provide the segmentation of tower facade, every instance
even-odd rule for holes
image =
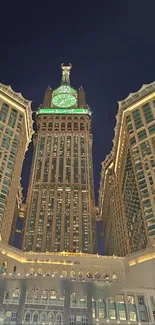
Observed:
[[[102,164],[99,202],[100,210],[104,223],[105,253],[109,254],[124,255],[143,249],[148,246],[155,246],[155,81],[152,84],[143,86],[137,93],[131,94],[124,101],[120,102],[115,130],[115,136],[113,142],[113,148],[111,153]]]
[[[10,236],[16,202],[16,198],[20,182],[21,173],[25,152],[31,139],[33,132],[33,125],[31,107],[31,102],[23,98],[23,97],[20,93],[16,93],[12,90],[10,86],[6,86],[0,83],[0,237],[5,243],[9,243],[9,238]]]
[[[62,65],[62,81],[59,87],[53,91],[49,88],[45,91],[43,106],[38,109],[36,117],[37,131],[34,136],[34,151],[32,168],[28,192],[24,244],[23,249],[30,251],[52,251],[89,252],[93,252],[94,232],[94,194],[93,181],[92,158],[91,112],[85,101],[85,94],[82,87],[77,91],[70,86],[70,72],[71,66],[66,66]]]

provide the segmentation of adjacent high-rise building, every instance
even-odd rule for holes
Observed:
[[[33,137],[34,149],[33,160],[27,199],[26,221],[23,248],[28,251],[52,251],[56,252],[63,251],[92,253],[95,249],[95,236],[94,217],[95,213],[92,158],[91,111],[85,101],[85,93],[82,87],[77,91],[70,84],[70,73],[71,65],[65,67],[62,63],[62,81],[60,86],[56,90],[47,89],[45,93],[43,104],[38,110],[36,114],[37,131]]]
[[[144,247],[155,245],[155,82],[148,85],[144,85],[138,92],[130,94],[127,98],[119,103],[119,109],[116,118],[115,136],[113,142],[113,148],[111,153],[106,158],[102,165],[99,199],[100,214],[104,222],[105,254],[125,255],[146,248]]]
[[[5,243],[9,242],[15,207],[17,194],[20,182],[21,173],[25,152],[27,149],[33,133],[33,126],[31,106],[31,102],[23,98],[22,93],[17,93],[12,90],[10,86],[6,86],[0,83],[0,236]]]
[[[23,202],[23,194],[21,184],[19,186],[17,195],[16,200],[16,204],[14,212],[13,220],[11,230],[9,242],[10,245],[20,249],[22,248],[23,236],[24,227],[25,213],[25,209],[26,205]]]

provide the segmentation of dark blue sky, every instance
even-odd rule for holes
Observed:
[[[53,89],[59,85],[61,78],[60,64],[64,62],[65,64],[72,63],[71,80],[72,84],[76,89],[81,85],[85,88],[87,102],[93,111],[93,129],[94,141],[93,145],[95,192],[97,197],[99,184],[101,163],[111,149],[115,123],[115,117],[117,110],[117,101],[125,98],[131,92],[137,91],[144,83],[149,83],[155,80],[155,26],[154,22],[155,10],[155,0],[103,0],[90,3],[90,1],[54,1],[50,0],[12,1],[1,1],[1,10],[0,27],[1,31],[0,62],[0,82],[11,85],[14,90],[22,93],[25,98],[33,100],[33,111],[42,101],[44,91],[49,84]],[[30,148],[25,159],[22,182],[26,193],[32,153]]]

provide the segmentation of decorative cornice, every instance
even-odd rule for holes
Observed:
[[[19,91],[19,93],[12,91],[14,90],[10,87],[12,86],[3,85],[5,84],[0,83],[0,90],[6,94],[10,95],[8,96],[10,97],[14,100],[25,106],[29,106],[31,109],[31,105],[32,101],[28,100],[25,99]]]
[[[155,81],[149,84],[144,84],[137,92],[131,93],[129,94],[127,98],[121,101],[118,101],[118,102],[119,108],[120,106],[123,110],[127,107],[131,105],[140,99],[144,97],[148,94],[149,94],[154,91],[155,91]]]
[[[0,91],[5,95],[9,97],[13,101],[17,104],[18,104],[24,109],[26,113],[27,125],[28,130],[27,137],[28,137],[27,142],[27,147],[31,139],[34,132],[33,129],[33,127],[32,111],[31,107],[32,101],[28,100],[27,100],[23,97],[21,93],[14,92],[11,86],[3,85],[5,84],[0,83]]]

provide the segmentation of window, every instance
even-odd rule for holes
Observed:
[[[72,130],[71,123],[72,122],[68,122],[67,125],[67,130],[70,131]]]
[[[11,319],[11,321],[16,322],[17,318],[17,312],[12,312]]]
[[[5,103],[3,103],[1,108],[0,115],[0,122],[1,120],[4,124],[6,121],[7,115],[9,110],[9,106]]]
[[[154,120],[153,112],[152,111],[151,107],[149,103],[148,103],[144,105],[143,106],[142,108],[143,110],[146,122],[147,123],[148,123]]]
[[[46,130],[46,122],[43,122],[42,125],[42,130]]]
[[[127,298],[128,302],[128,304],[134,304],[135,303],[134,296],[129,295]]]
[[[55,122],[55,129],[54,127],[55,131],[57,131],[59,130],[59,123],[57,122]]]
[[[103,308],[100,308],[99,311],[99,318],[104,318],[105,316],[105,312]]]
[[[78,123],[74,123],[74,131],[78,131]]]
[[[130,321],[137,321],[136,313],[134,312],[129,312],[129,317]]]
[[[141,147],[141,151],[144,158],[147,154],[148,155],[152,153],[151,152],[150,146],[148,141],[144,141],[146,142],[142,142],[140,146]]]
[[[145,311],[140,311],[140,320],[143,322],[147,322],[147,315]]]
[[[70,325],[76,325],[76,316],[72,315],[70,317]]]
[[[65,129],[65,122],[62,122],[61,125],[61,131],[64,131]]]
[[[117,302],[122,304],[123,302],[124,304],[124,295],[118,295],[117,298]]]
[[[82,325],[88,325],[88,321],[86,316],[83,316],[82,319]]]
[[[15,127],[15,125],[17,117],[17,110],[13,109],[12,108],[10,115],[8,125],[13,128]]]
[[[51,311],[48,315],[48,323],[49,325],[53,325],[54,323],[54,315]]]
[[[26,323],[30,323],[31,318],[31,314],[28,310],[25,314],[25,321]]]
[[[142,296],[138,295],[138,304],[141,305],[145,305],[144,298],[144,296]]]
[[[139,141],[140,141],[146,138],[147,137],[146,132],[147,131],[143,130],[139,132],[138,131],[138,135],[137,133],[138,137]]]
[[[56,324],[62,324],[62,315],[61,314],[57,314],[56,317]]]
[[[116,319],[116,314],[115,310],[109,310],[109,318],[112,319]]]
[[[119,316],[120,320],[126,320],[126,315],[125,311],[119,311]]]
[[[133,116],[135,124],[136,129],[137,129],[143,126],[143,123],[140,111],[137,109],[133,112]]]
[[[133,146],[137,143],[136,142],[135,137],[132,137],[130,140],[130,145]]]
[[[37,323],[39,320],[39,316],[38,312],[34,312],[32,320],[33,320],[33,323]]]
[[[80,123],[80,131],[84,131],[85,129],[84,123]]]
[[[155,132],[155,124],[152,125],[148,127],[148,128],[150,135],[154,134]]]
[[[53,127],[53,122],[49,122],[48,126],[48,130],[52,131]]]

